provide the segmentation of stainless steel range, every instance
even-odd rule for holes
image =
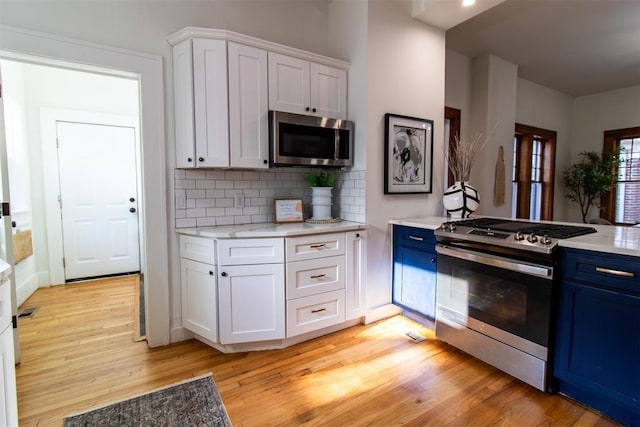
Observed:
[[[554,273],[557,269],[555,253],[559,240],[596,232],[592,227],[520,221],[492,218],[478,218],[445,223],[435,231],[438,256],[437,267],[436,334],[439,338],[543,391],[548,389],[549,352],[556,278]]]

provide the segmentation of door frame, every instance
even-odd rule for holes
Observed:
[[[167,163],[165,157],[166,143],[165,139],[163,57],[159,55],[152,55],[4,25],[0,25],[0,57],[7,59],[119,76],[135,78],[139,81],[142,180],[141,206],[144,210],[143,227],[140,231],[142,254],[141,263],[145,292],[147,342],[151,348],[170,344],[169,264],[168,247],[169,239],[167,193]]]
[[[141,150],[139,126],[139,119],[135,116],[120,115],[43,107],[40,111],[41,125],[41,143],[43,163],[43,172],[45,196],[45,206],[47,229],[47,238],[49,262],[49,283],[55,285],[65,284],[65,271],[61,259],[64,253],[62,219],[58,197],[61,193],[59,178],[60,174],[57,149],[57,121],[80,123],[87,123],[100,125],[130,127],[134,128],[135,136],[136,171],[136,188],[138,195],[143,194],[141,190],[141,169],[140,158]],[[138,230],[143,228],[144,206],[139,206]],[[140,260],[144,259],[144,246],[141,241],[141,235],[138,231],[138,237],[140,252]]]

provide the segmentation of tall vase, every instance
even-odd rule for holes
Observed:
[[[472,213],[478,209],[480,200],[478,191],[472,186],[468,184],[468,182],[457,181],[445,191],[443,197],[443,203],[445,208],[452,218],[460,219],[461,218],[468,218]]]
[[[332,199],[332,187],[311,187],[312,191],[312,209],[313,213],[312,218],[318,220],[332,219],[331,213]]]

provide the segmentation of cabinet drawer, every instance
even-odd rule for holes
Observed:
[[[433,229],[432,230],[413,227],[394,225],[393,231],[394,237],[394,245],[401,245],[418,247],[431,248],[432,251],[436,241]]]
[[[313,295],[319,293],[343,289],[345,281],[345,256],[328,257],[287,263],[286,273],[287,293],[287,299],[291,299]]]
[[[345,321],[344,304],[344,290],[339,290],[302,298],[295,299],[287,302],[287,336],[290,337],[337,324]]]
[[[246,265],[259,264],[284,263],[284,242],[282,238],[266,238],[262,239],[237,239],[217,240],[218,259],[219,265]]]
[[[11,302],[11,297],[10,282],[11,281],[7,280],[0,284],[0,331],[2,331],[7,325],[11,324],[12,311]]]
[[[581,250],[564,249],[561,265],[562,275],[565,279],[577,280],[598,287],[615,289],[640,295],[640,258],[628,256]]]
[[[312,235],[288,238],[286,240],[286,253],[288,262],[340,255],[344,255],[345,251],[345,233],[332,233],[328,234]]]
[[[186,235],[180,235],[179,241],[180,247],[180,257],[190,259],[192,260],[209,264],[215,264],[215,255],[214,240],[209,238],[198,237]]]

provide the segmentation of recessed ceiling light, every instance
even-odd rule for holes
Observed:
[[[472,5],[476,3],[474,2],[477,0],[463,0],[462,3],[463,6],[467,7]]]

